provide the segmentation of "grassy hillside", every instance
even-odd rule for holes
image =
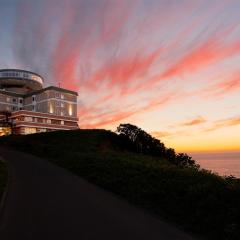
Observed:
[[[129,201],[133,203],[146,208],[172,221],[176,222],[181,226],[186,229],[200,234],[211,239],[239,239],[240,229],[240,181],[232,179],[225,179],[209,172],[205,170],[199,170],[191,168],[180,168],[164,159],[136,153],[130,150],[128,140],[108,131],[102,130],[77,130],[73,131],[63,131],[23,136],[14,136],[4,137],[0,139],[0,144],[4,144],[48,159],[52,162],[63,167],[84,178],[127,199]]]

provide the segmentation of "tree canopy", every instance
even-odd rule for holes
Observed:
[[[134,150],[140,153],[165,158],[170,162],[181,167],[190,167],[199,168],[199,167],[192,158],[192,157],[188,155],[185,153],[176,153],[174,149],[165,147],[164,142],[163,144],[160,140],[153,137],[149,134],[140,128],[134,125],[128,123],[126,124],[120,124],[117,128],[117,133],[128,138],[133,144],[133,146]]]

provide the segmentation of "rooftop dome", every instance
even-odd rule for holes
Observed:
[[[38,74],[29,71],[17,69],[4,69],[0,70],[0,89],[4,89],[7,91],[24,94],[28,92],[33,91],[39,90],[43,88],[43,78]]]

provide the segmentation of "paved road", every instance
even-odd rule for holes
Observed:
[[[30,155],[10,150],[0,148],[0,156],[8,161],[10,173],[10,179],[4,207],[1,212],[0,219],[0,240],[22,239],[27,240],[44,240],[48,239],[57,240],[68,239],[91,240],[93,239],[102,240],[127,240],[125,239],[138,240],[164,239],[175,240],[188,240],[193,239],[174,227],[155,218],[149,214],[130,205],[116,196],[101,189],[68,172],[41,159]]]

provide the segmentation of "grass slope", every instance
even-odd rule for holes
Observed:
[[[240,183],[236,180],[227,180],[208,171],[185,168],[179,168],[165,160],[145,155],[138,154],[130,151],[128,147],[128,142],[114,133],[103,130],[78,130],[76,131],[62,131],[47,133],[24,136],[13,136],[1,138],[0,143],[46,158],[50,161],[65,168],[82,177],[102,187],[120,195],[132,203],[137,204],[180,224],[183,228],[200,234],[211,239],[239,239],[240,229]]]

